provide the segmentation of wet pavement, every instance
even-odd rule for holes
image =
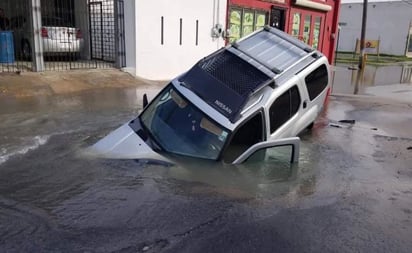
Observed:
[[[107,69],[103,70],[97,69],[88,69],[84,70],[58,71],[37,72],[39,73],[29,72],[7,73],[0,73],[0,96],[5,97],[10,97],[21,98],[35,96],[43,96],[65,94],[85,91],[103,88],[119,88],[161,86],[166,81],[152,81],[134,77],[129,74],[116,69]]]
[[[59,94],[52,96],[17,97],[2,95],[0,101],[0,252],[322,252],[410,252],[412,242],[412,103],[373,97],[332,96],[326,109],[311,132],[303,133],[299,163],[289,168],[252,168],[201,162],[194,162],[170,167],[129,160],[105,160],[88,157],[83,150],[120,125],[135,116],[141,107],[142,93],[156,94],[157,89],[130,88],[111,88]],[[354,124],[338,121],[355,119]]]

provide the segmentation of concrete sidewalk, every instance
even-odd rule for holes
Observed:
[[[76,70],[61,72],[44,72],[40,73],[28,72],[22,72],[21,74],[9,73],[0,73],[0,96],[17,97],[44,96],[78,92],[94,89],[105,88],[117,88],[138,87],[144,89],[161,88],[169,81],[154,81],[138,78],[116,69],[94,69],[90,70]],[[345,92],[336,92],[333,90],[332,95],[339,96],[350,96],[359,97],[382,98],[394,100],[405,103],[412,103],[412,85],[408,84],[399,84],[397,85],[392,84],[367,87],[363,87],[362,95],[352,95],[353,93],[347,92],[342,88],[336,90],[342,90]],[[335,79],[334,89],[337,85],[353,89],[346,79],[341,80]],[[345,77],[350,75],[347,69],[343,69]]]
[[[21,97],[62,94],[74,92],[78,92],[91,89],[106,88],[147,87],[152,87],[157,86],[161,87],[168,81],[153,81],[145,80],[134,77],[127,73],[114,69],[97,70],[77,70],[61,72],[44,72],[40,73],[26,72],[22,72],[21,74],[9,73],[0,73],[0,96],[5,95],[15,97]]]

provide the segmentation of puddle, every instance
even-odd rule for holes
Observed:
[[[367,89],[370,87],[383,86],[397,84],[401,84],[412,85],[412,64],[409,65],[385,66],[366,66],[363,77],[360,82],[358,87],[356,87],[357,77],[358,73],[357,66],[341,65],[334,66],[334,74],[332,88],[332,92],[336,94],[368,94]]]

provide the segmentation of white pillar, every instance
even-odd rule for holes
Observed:
[[[33,71],[40,72],[44,71],[45,65],[44,67],[43,51],[43,47],[41,33],[41,26],[42,28],[41,19],[41,5],[40,0],[30,0],[30,22],[33,33],[33,36],[31,36],[31,48],[33,67]]]
[[[126,66],[123,70],[135,76],[136,76],[136,72],[137,48],[137,42],[136,38],[137,34],[136,29],[137,28],[136,21],[137,23],[136,14],[137,12],[135,0],[125,0],[124,3],[124,12],[125,40],[126,62]]]

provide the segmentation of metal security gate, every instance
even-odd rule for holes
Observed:
[[[4,22],[0,15],[0,45],[6,49],[0,48],[0,72],[32,71],[48,71],[78,69],[123,67],[125,55],[124,50],[124,29],[123,0],[0,0],[0,8],[3,8],[7,18],[7,29],[1,27]]]
[[[103,41],[103,9],[102,2],[93,2],[89,4],[90,29],[91,47],[91,58],[94,59],[103,60],[103,50],[104,46]]]
[[[115,36],[116,32],[115,25],[114,6],[112,1],[95,1],[90,3],[89,4],[90,29],[91,49],[91,58],[96,60],[100,60],[110,62],[115,62]]]

